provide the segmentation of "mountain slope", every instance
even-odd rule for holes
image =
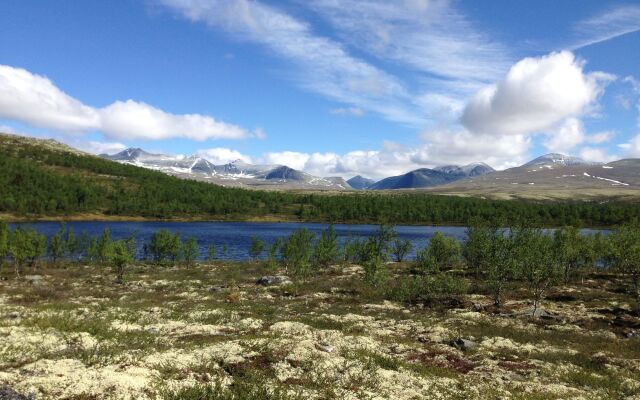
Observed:
[[[354,189],[361,190],[367,189],[375,183],[377,182],[372,179],[366,178],[359,175],[353,177],[346,181],[347,184]]]
[[[560,154],[549,154],[537,158],[521,166],[478,177],[473,177],[428,190],[435,193],[463,195],[481,195],[495,198],[580,199],[611,197],[634,197],[640,194],[640,160],[634,159],[621,160],[606,164],[590,163],[575,157],[571,157]]]
[[[458,166],[452,165],[434,168],[435,169],[424,168],[411,171],[403,175],[385,178],[370,186],[369,189],[379,190],[392,189],[411,189],[424,188],[442,185],[471,176],[478,176],[488,174],[494,171],[492,168],[485,164],[479,163],[463,166]]]

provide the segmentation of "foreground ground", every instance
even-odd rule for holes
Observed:
[[[634,316],[614,276],[587,276],[581,285],[560,287],[545,301],[543,317],[534,319],[523,315],[531,308],[522,291],[516,291],[501,313],[491,309],[491,298],[480,293],[427,305],[408,306],[385,301],[376,291],[362,285],[358,266],[339,266],[302,284],[265,286],[255,284],[257,279],[268,273],[261,265],[218,263],[188,267],[135,266],[124,285],[116,285],[110,270],[92,266],[43,269],[35,272],[43,278],[15,279],[5,267],[0,284],[0,398],[73,399],[460,399],[601,399],[640,399],[640,320]],[[395,274],[405,273],[406,266],[390,265]],[[456,338],[467,340],[454,346]]]

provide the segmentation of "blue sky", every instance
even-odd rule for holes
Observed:
[[[483,161],[499,169],[514,166],[540,154],[555,151],[599,161],[640,155],[640,1],[515,1],[350,0],[284,1],[204,0],[132,0],[106,1],[11,0],[0,3],[0,127],[7,131],[57,139],[92,152],[112,152],[131,146],[172,154],[200,154],[219,164],[240,158],[256,163],[282,163],[320,175],[381,177],[425,166]]]

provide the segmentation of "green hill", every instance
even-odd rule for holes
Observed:
[[[640,216],[640,208],[637,203],[592,201],[565,202],[504,201],[433,195],[422,193],[372,193],[310,194],[226,188],[207,183],[181,179],[150,170],[103,159],[71,148],[51,140],[40,140],[11,135],[0,134],[0,214],[10,218],[121,218],[254,220],[259,219],[373,223],[386,222],[402,224],[466,224],[472,218],[511,222],[521,220],[548,225],[584,225],[599,226],[614,225]]]

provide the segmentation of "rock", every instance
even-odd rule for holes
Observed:
[[[25,275],[23,279],[33,285],[40,285],[44,283],[44,278],[40,275]]]
[[[26,396],[21,394],[6,386],[0,386],[0,400],[35,400],[35,396],[33,395]]]
[[[315,348],[320,351],[327,352],[325,353],[330,353],[334,351],[336,349],[328,343],[326,342],[320,342],[315,344]]]
[[[275,286],[287,284],[291,283],[289,277],[282,275],[277,275],[275,276],[264,276],[259,279],[256,283],[260,285],[267,286]]]
[[[7,318],[12,319],[16,319],[20,317],[20,313],[16,311],[14,311],[7,314]]]
[[[449,341],[449,345],[457,349],[465,351],[474,349],[478,345],[476,342],[469,340],[460,338]]]

